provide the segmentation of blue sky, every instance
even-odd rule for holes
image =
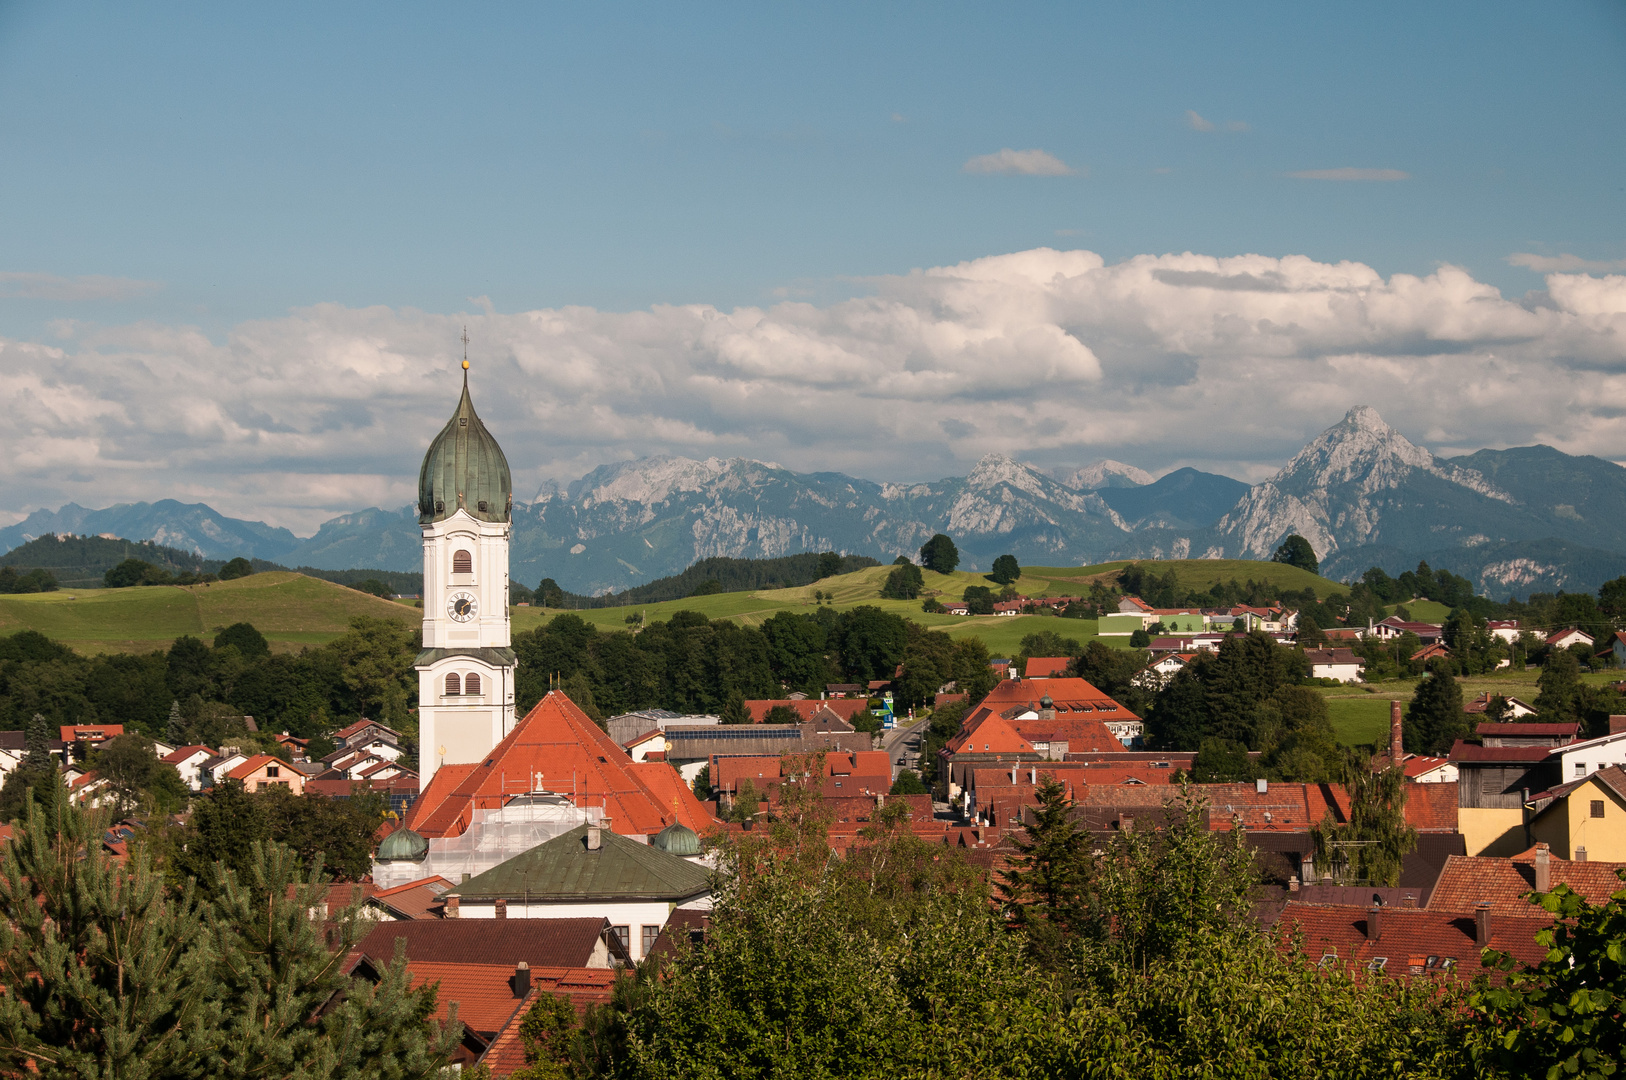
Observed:
[[[0,172],[6,270],[71,278],[98,274],[149,283],[132,302],[96,306],[20,297],[0,301],[0,331],[33,335],[51,318],[178,320],[218,330],[321,301],[459,310],[485,295],[502,311],[577,304],[620,310],[664,303],[754,304],[787,294],[821,298],[855,289],[852,279],[1045,245],[1090,248],[1113,260],[1143,252],[1264,253],[1361,260],[1385,274],[1455,263],[1516,296],[1541,278],[1504,260],[1517,251],[1626,258],[1626,4],[834,5],[203,5],[7,4],[0,20],[0,132],[10,167]],[[1064,177],[966,173],[967,160],[1004,149],[1042,149],[1076,171]],[[1289,173],[1340,168],[1401,170],[1409,179],[1386,182],[1290,179]]]
[[[521,483],[573,478],[600,462],[654,453],[743,455],[891,480],[947,476],[996,451],[1060,469],[1111,456],[1158,472],[1188,463],[1255,481],[1353,404],[1371,403],[1415,439],[1441,451],[1535,441],[1626,459],[1626,314],[1626,152],[1626,3],[1531,4],[176,5],[0,3],[0,413],[0,440],[30,448],[0,468],[13,499],[0,518],[63,502],[187,496],[303,528],[337,510],[403,501],[423,442],[445,411],[442,370],[469,321],[495,425],[506,425]],[[1016,256],[1047,247],[1097,253],[1101,263]],[[1034,284],[1062,265],[1073,285]]]

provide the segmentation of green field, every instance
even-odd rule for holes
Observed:
[[[185,587],[154,586],[119,589],[64,590],[50,593],[0,596],[0,635],[30,628],[85,653],[137,652],[163,648],[182,635],[209,637],[226,626],[241,621],[250,622],[265,635],[277,652],[328,642],[346,631],[350,620],[359,615],[396,618],[414,623],[420,619],[417,610],[331,583],[289,572],[267,572],[231,581]]]
[[[1413,621],[1439,624],[1443,625],[1452,610],[1445,605],[1426,599],[1419,599],[1402,604],[1388,606],[1386,610],[1391,614],[1396,614],[1399,607],[1405,607]]]

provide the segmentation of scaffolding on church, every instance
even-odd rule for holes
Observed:
[[[374,882],[383,889],[410,881],[437,875],[457,885],[583,824],[603,822],[605,816],[603,806],[577,806],[570,796],[544,791],[537,791],[515,796],[500,808],[471,810],[471,823],[460,836],[429,839],[429,852],[421,863],[374,863]]]

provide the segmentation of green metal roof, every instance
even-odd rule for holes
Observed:
[[[428,842],[423,836],[409,829],[397,829],[384,839],[379,846],[376,857],[380,861],[410,861],[421,862],[426,858],[428,851]]]
[[[434,648],[422,650],[415,659],[414,666],[420,668],[429,666],[443,658],[460,656],[482,661],[494,667],[515,666],[517,661],[513,649],[508,647],[486,647],[484,648]]]
[[[628,900],[680,901],[710,891],[710,874],[704,867],[604,829],[600,830],[601,846],[598,851],[587,850],[588,825],[582,825],[464,882],[455,892],[466,901],[496,899],[545,901]]]
[[[651,844],[660,850],[676,856],[698,856],[702,849],[698,834],[680,822],[676,822],[663,829],[653,840]]]
[[[512,500],[511,474],[503,452],[474,411],[465,373],[462,393],[456,412],[429,447],[421,467],[418,502],[421,525],[443,520],[453,515],[460,506],[477,519],[492,522],[510,521]]]

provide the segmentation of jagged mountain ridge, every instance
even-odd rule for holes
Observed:
[[[601,466],[566,487],[544,489],[531,504],[515,504],[511,572],[528,585],[548,575],[578,593],[616,590],[676,572],[707,556],[764,557],[832,549],[884,558],[913,553],[936,531],[948,532],[961,547],[966,568],[982,568],[1007,551],[1026,564],[1081,564],[1117,558],[1267,557],[1288,532],[1305,534],[1334,576],[1354,576],[1372,564],[1401,569],[1422,558],[1470,577],[1492,594],[1555,588],[1596,588],[1626,557],[1626,469],[1600,458],[1571,456],[1544,445],[1440,458],[1391,429],[1374,410],[1360,405],[1309,443],[1272,478],[1251,488],[1227,478],[1183,468],[1147,485],[1130,483],[1140,470],[1105,461],[1057,478],[1005,456],[986,456],[967,476],[917,484],[881,483],[833,473],[801,473],[749,459],[655,457]],[[421,559],[415,510],[373,508],[333,518],[305,541],[282,529],[222,517],[204,505],[167,501],[90,511],[72,504],[0,531],[0,545],[7,549],[43,532],[116,533],[131,539],[154,539],[216,559],[241,554],[327,569],[417,569]]]

